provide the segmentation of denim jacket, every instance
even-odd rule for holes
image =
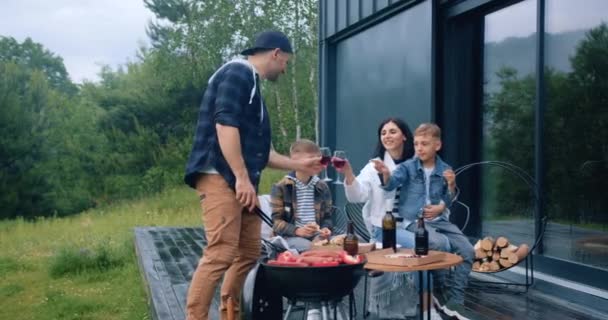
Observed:
[[[402,185],[400,199],[399,212],[402,217],[410,222],[414,222],[422,212],[423,207],[426,205],[426,197],[425,176],[422,164],[419,158],[415,157],[400,164],[392,173],[388,182],[384,187],[384,191],[392,191],[400,185]],[[448,209],[454,199],[454,194],[449,191],[446,180],[443,177],[443,172],[451,168],[449,165],[442,161],[440,157],[436,156],[434,169],[430,176],[429,195],[431,201],[436,202],[442,201],[446,204],[446,209],[437,219],[448,219]]]

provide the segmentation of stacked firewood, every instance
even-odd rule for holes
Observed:
[[[508,238],[500,236],[495,241],[493,237],[486,237],[477,241],[474,247],[475,251],[475,260],[472,267],[473,270],[479,272],[494,272],[509,268],[525,258],[528,253],[529,249],[528,245],[524,244],[517,246],[514,245],[509,242]]]

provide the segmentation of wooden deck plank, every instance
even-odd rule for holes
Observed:
[[[185,318],[185,310],[186,298],[190,280],[201,256],[206,241],[201,228],[181,228],[148,227],[144,228],[135,228],[135,246],[138,260],[150,301],[151,318],[158,320],[180,320]],[[465,307],[475,313],[479,320],[541,319],[553,320],[563,320],[574,319],[597,320],[601,319],[584,313],[583,308],[569,308],[568,303],[550,299],[543,295],[531,290],[526,294],[494,293],[488,293],[476,287],[472,287],[466,290]],[[356,319],[363,319],[363,278],[355,290],[357,313]],[[219,319],[219,285],[210,309],[210,319]],[[303,308],[295,310],[288,320],[302,319]],[[372,315],[366,320],[375,320],[378,318]]]

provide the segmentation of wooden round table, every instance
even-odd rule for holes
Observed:
[[[423,304],[424,298],[423,281],[424,271],[430,271],[436,270],[445,269],[458,265],[463,262],[463,258],[458,255],[446,252],[441,252],[445,255],[442,260],[427,264],[412,266],[402,266],[381,264],[367,263],[364,266],[365,269],[387,272],[410,272],[417,271],[419,275],[419,284],[418,288],[419,292],[419,296],[420,312],[419,319],[423,320],[424,308]],[[431,293],[430,278],[430,273],[428,272],[427,273],[426,289],[429,294]],[[430,320],[431,307],[432,301],[429,301],[427,308],[427,319]],[[438,251],[429,251],[429,253],[436,252]]]

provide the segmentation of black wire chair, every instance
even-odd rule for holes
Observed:
[[[363,203],[347,203],[345,206],[346,215],[349,220],[353,222],[354,230],[357,236],[364,242],[370,242],[371,237],[364,221],[362,213]]]

